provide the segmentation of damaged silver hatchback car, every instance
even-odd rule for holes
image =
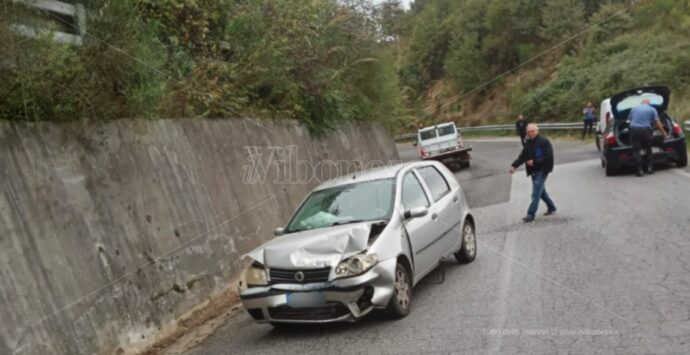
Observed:
[[[451,172],[440,163],[431,161],[408,163],[366,171],[328,181],[315,188],[304,201],[285,228],[277,228],[274,232],[279,236],[245,255],[249,264],[240,283],[240,297],[249,314],[260,323],[316,323],[358,320],[375,309],[384,309],[393,317],[405,317],[410,311],[413,286],[440,264],[441,260],[454,254],[460,263],[472,262],[476,256],[475,222],[467,205],[463,191]]]

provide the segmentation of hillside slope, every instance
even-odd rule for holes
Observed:
[[[415,119],[402,130],[408,130],[419,124],[452,119],[462,125],[512,122],[518,114],[522,113],[538,121],[579,121],[581,109],[589,100],[596,104],[615,93],[635,86],[655,84],[668,85],[672,90],[671,114],[679,118],[690,118],[690,103],[687,95],[690,91],[690,0],[624,1],[545,0],[539,1],[476,1],[425,0],[416,2],[405,20],[409,25],[401,35],[406,44],[399,71],[403,85],[418,93],[415,99],[408,101],[408,106],[417,112]]]

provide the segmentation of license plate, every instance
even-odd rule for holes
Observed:
[[[654,147],[653,146],[652,151],[653,154],[660,153],[662,152],[662,149],[658,147]]]
[[[288,306],[295,308],[314,307],[321,306],[326,303],[326,299],[322,292],[297,292],[287,294],[287,302]]]

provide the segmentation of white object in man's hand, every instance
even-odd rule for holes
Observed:
[[[532,167],[534,165],[534,161],[533,160],[529,160],[525,163],[529,166]]]

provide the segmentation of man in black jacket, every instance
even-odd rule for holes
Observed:
[[[527,214],[523,219],[524,222],[530,222],[534,220],[538,207],[540,198],[546,203],[548,209],[545,215],[550,215],[556,212],[556,207],[546,191],[545,184],[548,174],[552,172],[554,164],[554,158],[552,146],[548,139],[539,135],[539,130],[536,124],[531,123],[527,127],[527,134],[528,138],[518,158],[514,161],[509,169],[509,173],[513,174],[518,167],[524,163],[526,164],[527,175],[532,177],[533,188],[532,193],[532,200],[528,210]]]
[[[529,122],[528,119],[527,121],[521,113],[516,121],[516,130],[518,134],[520,137],[521,143],[524,147],[526,140],[526,128]]]

